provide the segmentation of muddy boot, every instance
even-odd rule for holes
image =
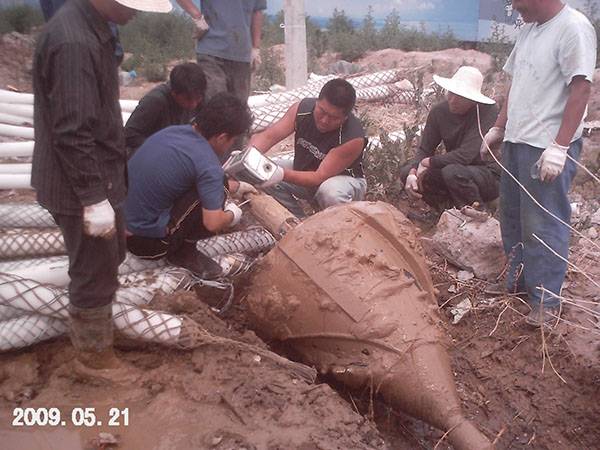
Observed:
[[[140,371],[133,366],[120,360],[114,353],[113,344],[112,304],[103,307],[90,309],[76,307],[70,304],[68,308],[69,314],[69,329],[71,341],[75,351],[75,359],[73,363],[75,374],[89,381],[96,381],[114,383],[121,383],[132,382],[141,375]]]

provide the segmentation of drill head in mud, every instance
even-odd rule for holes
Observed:
[[[287,233],[258,265],[246,301],[257,329],[271,338],[289,343],[305,362],[355,388],[369,386],[386,401],[403,411],[448,432],[448,439],[458,449],[488,449],[492,444],[463,415],[455,386],[450,362],[446,352],[447,338],[438,316],[431,277],[423,258],[413,226],[406,217],[391,205],[380,202],[355,202],[330,208],[307,219]]]

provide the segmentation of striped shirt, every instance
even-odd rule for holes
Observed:
[[[47,24],[37,40],[33,67],[35,143],[32,172],[32,185],[36,188],[38,203],[55,213],[81,215],[83,207],[108,199],[115,209],[124,203],[126,195],[126,158],[123,127],[119,99],[118,68],[115,53],[116,38],[107,24],[88,0],[74,0],[66,3]]]

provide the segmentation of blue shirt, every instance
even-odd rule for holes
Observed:
[[[251,18],[254,12],[266,9],[266,0],[201,0],[201,11],[210,28],[203,38],[197,41],[196,53],[208,55],[228,60],[250,63],[251,59]]]
[[[225,197],[223,181],[224,174],[217,156],[207,141],[189,125],[168,127],[150,136],[128,161],[129,181],[129,188],[127,200],[124,208],[127,230],[135,235],[156,238],[165,237],[171,209],[178,198],[191,189],[196,188],[202,207],[208,210],[221,210]]]

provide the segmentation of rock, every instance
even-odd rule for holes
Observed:
[[[502,244],[499,223],[496,219],[490,218],[484,222],[480,222],[461,213],[455,209],[443,213],[437,225],[437,229],[433,239],[434,250],[440,255],[459,268],[473,272],[477,278],[494,281],[502,271],[505,265],[505,256]]]
[[[600,208],[590,217],[591,223],[598,225],[600,225]]]
[[[339,60],[330,67],[327,74],[353,74],[362,72],[364,70],[359,65],[351,63],[347,61],[343,60]]]

